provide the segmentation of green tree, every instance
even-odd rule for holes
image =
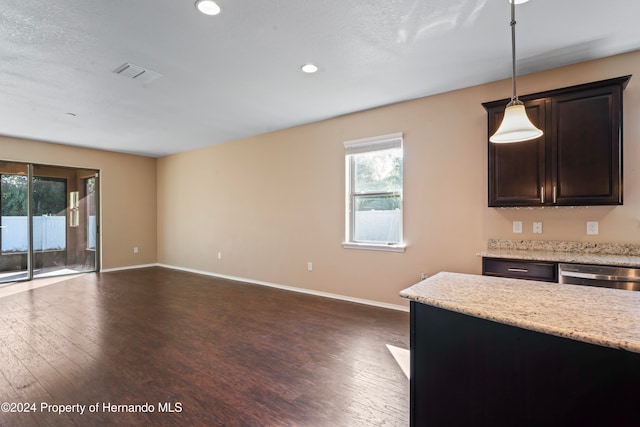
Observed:
[[[64,215],[66,207],[66,180],[62,179],[39,177],[33,177],[33,216],[50,215]]]
[[[389,149],[391,150],[377,151],[358,155],[354,157],[355,175],[355,191],[360,192],[383,191],[392,191],[402,188],[402,149]]]
[[[64,214],[66,206],[66,181],[62,179],[42,177],[33,177],[33,213],[35,216],[46,215],[57,215]],[[28,184],[28,180],[27,176],[10,174],[0,174],[0,211],[2,216],[27,216]]]
[[[3,174],[0,177],[0,192],[1,196],[0,200],[1,214],[3,216],[27,216],[27,177],[23,175]]]
[[[356,210],[393,210],[400,207],[400,194],[375,195],[366,195],[366,193],[377,192],[386,192],[401,191],[403,182],[403,154],[401,148],[358,154],[353,157],[354,175],[354,191],[362,195],[356,196]]]

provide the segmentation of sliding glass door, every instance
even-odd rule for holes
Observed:
[[[28,182],[29,170],[29,165],[6,162],[0,162],[0,283],[28,279],[29,259],[28,255],[30,236],[30,229],[28,220],[29,200]]]
[[[0,282],[12,281],[93,271],[98,269],[98,227],[97,208],[98,172],[94,170],[52,166],[4,163],[0,168],[2,198],[0,202],[2,209],[2,225],[0,237],[2,248],[0,255]]]

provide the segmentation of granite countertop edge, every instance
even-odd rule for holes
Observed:
[[[563,241],[527,240],[511,240],[489,239],[487,245],[487,249],[477,253],[477,256],[508,259],[530,260],[573,263],[605,265],[628,267],[640,267],[640,244],[628,243],[586,242]]]
[[[613,295],[619,300],[628,299],[633,309],[640,300],[640,293],[635,292],[573,285],[567,285],[456,273],[442,272],[400,292],[400,296],[417,302],[463,314],[525,329],[621,350],[640,353],[640,333],[637,337],[627,336],[630,332],[615,330],[610,334],[607,328],[613,326],[616,319],[606,318],[585,326],[572,324],[581,316],[574,316],[570,313],[563,317],[560,312],[566,309],[566,305],[554,308],[550,302],[543,299],[556,291],[570,295],[579,294],[580,298],[595,299],[603,295]],[[503,299],[505,292],[504,286],[522,286],[530,298],[538,289],[543,294],[539,301],[531,302],[531,297],[527,302],[529,306],[518,309],[517,293],[508,295]],[[475,283],[484,288],[481,291],[491,295],[487,302],[466,301],[463,292]],[[584,319],[589,319],[599,315],[598,313],[582,312]],[[450,282],[451,287],[439,289],[444,280]],[[449,297],[446,292],[455,288],[457,294]],[[631,323],[640,321],[640,315],[638,319],[631,319]],[[638,330],[634,325],[628,329]],[[495,291],[489,288],[496,284]],[[527,319],[531,314],[534,319]],[[557,324],[551,324],[555,319]]]
[[[488,249],[479,252],[475,255],[484,257],[508,259],[529,260],[586,264],[609,265],[627,267],[640,267],[640,256],[580,253],[554,251],[520,250],[496,249]]]

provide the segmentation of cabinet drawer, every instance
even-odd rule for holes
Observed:
[[[557,282],[557,263],[553,262],[531,261],[516,260],[510,259],[483,258],[483,275],[524,279],[552,282]]]

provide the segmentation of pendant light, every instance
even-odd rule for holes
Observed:
[[[515,42],[515,5],[519,0],[510,0],[511,6],[511,20],[510,24],[511,28],[512,48],[512,96],[511,101],[507,104],[502,122],[496,132],[489,138],[492,143],[510,143],[531,140],[542,136],[543,132],[532,124],[528,117],[523,103],[518,99],[516,91],[516,61],[515,57],[516,53]]]

